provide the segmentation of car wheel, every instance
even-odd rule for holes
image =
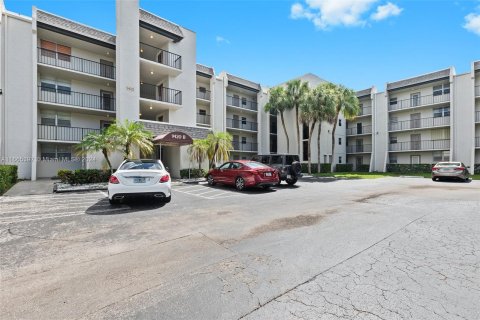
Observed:
[[[288,185],[295,185],[296,181],[297,183],[297,178],[293,178],[291,179],[287,179],[286,181]]]
[[[243,191],[245,188],[245,180],[241,177],[237,177],[235,181],[235,186],[238,191]]]
[[[270,190],[271,186],[269,185],[265,185],[261,187],[265,190]]]
[[[433,177],[432,176],[432,181],[436,182],[437,180],[437,178]]]
[[[213,186],[215,185],[215,182],[213,177],[210,173],[207,177],[207,181],[208,185]]]
[[[171,200],[171,196],[167,197],[166,197],[162,199],[162,202],[165,203],[169,203]]]
[[[276,184],[276,186],[280,186],[282,181],[280,178],[279,180]]]

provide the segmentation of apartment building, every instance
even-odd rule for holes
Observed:
[[[78,144],[88,133],[101,131],[116,120],[140,121],[153,133],[155,146],[152,157],[161,159],[177,178],[181,169],[197,166],[189,159],[187,149],[192,140],[205,138],[211,131],[227,131],[233,136],[232,159],[248,159],[258,153],[298,153],[302,161],[308,161],[308,127],[300,123],[300,144],[297,139],[294,109],[284,113],[290,146],[289,150],[279,114],[265,112],[264,107],[268,100],[268,88],[256,82],[223,71],[217,74],[213,68],[196,62],[196,33],[139,8],[138,1],[118,1],[116,8],[116,35],[111,34],[33,7],[31,18],[7,11],[1,4],[0,28],[0,162],[19,165],[19,178],[32,179],[55,176],[59,169],[98,168],[106,167],[101,153],[87,158],[77,156]],[[341,116],[334,136],[335,154],[331,154],[331,124],[323,123],[320,138],[321,163],[352,163],[355,168],[384,171],[389,163],[407,164],[426,163],[449,159],[462,161],[472,167],[480,162],[480,62],[474,62],[469,73],[459,75],[451,68],[403,80],[387,83],[385,92],[380,92],[374,87],[357,92],[362,111],[355,119],[347,121]],[[314,87],[326,81],[313,74],[307,74],[297,78]],[[312,162],[317,163],[317,126],[312,137]],[[113,154],[113,164],[118,165],[122,156]]]

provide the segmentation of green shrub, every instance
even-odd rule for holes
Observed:
[[[335,170],[336,168],[336,172],[352,172],[353,170],[353,164],[337,164]]]
[[[82,184],[95,183],[108,182],[110,175],[109,171],[94,169],[79,169],[74,171],[68,170],[58,170],[57,175],[60,179],[62,183],[67,183],[73,185]]]
[[[331,170],[331,164],[329,163],[322,163],[321,166],[321,172],[323,173],[332,171]],[[311,165],[311,169],[312,173],[318,173],[318,168],[317,163],[312,163]],[[302,168],[302,172],[307,174],[308,170],[308,163],[303,163],[301,164]]]
[[[431,171],[433,164],[418,164],[414,165],[410,164],[387,164],[387,172],[406,174],[413,173],[431,173]]]
[[[356,167],[355,172],[369,172],[370,170],[370,165],[364,164],[360,165],[356,165]]]
[[[182,179],[195,178],[201,178],[205,177],[207,173],[205,170],[196,168],[197,169],[181,169],[180,172],[180,176]],[[190,174],[189,172],[190,170]]]
[[[7,191],[7,190],[17,182],[18,176],[18,167],[14,165],[0,165],[0,195]]]

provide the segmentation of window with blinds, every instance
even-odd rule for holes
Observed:
[[[41,55],[45,57],[53,58],[57,58],[56,57],[60,60],[70,62],[71,58],[71,47],[66,46],[55,43],[50,41],[44,40],[40,40],[41,51]]]

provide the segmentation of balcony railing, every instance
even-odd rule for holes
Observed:
[[[475,146],[476,148],[480,148],[480,137],[475,137]]]
[[[365,107],[361,108],[359,113],[358,116],[360,116],[371,115],[372,113],[372,107]]]
[[[196,91],[196,98],[202,99],[205,100],[211,100],[211,92],[208,90],[200,90],[200,88],[197,88]]]
[[[229,96],[227,94],[227,105],[241,108],[251,110],[257,111],[258,110],[258,106],[257,102],[244,99],[239,98],[241,97],[237,97]]]
[[[38,62],[44,64],[80,72],[93,75],[107,78],[111,79],[115,79],[115,68],[114,66],[101,63],[77,57],[42,48],[38,48]]]
[[[347,146],[346,151],[348,153],[368,153],[372,152],[372,145],[370,144],[365,144],[363,145],[353,145]]]
[[[50,103],[60,104],[80,107],[98,110],[112,111],[116,111],[115,104],[115,99],[107,96],[100,96],[89,94],[71,91],[62,90],[38,86],[38,101]]]
[[[259,151],[258,150],[258,144],[256,143],[249,142],[243,143],[239,141],[234,141],[232,142],[233,150],[236,151],[255,152]]]
[[[160,101],[175,104],[182,105],[182,93],[181,91],[165,87],[159,86],[154,85],[146,83],[141,83],[140,88],[140,97],[143,98]]]
[[[346,134],[349,135],[356,135],[367,134],[371,134],[372,132],[372,126],[370,125],[366,126],[347,128],[346,130]]]
[[[391,122],[389,124],[389,131],[398,131],[414,129],[419,129],[435,127],[442,126],[450,126],[450,116],[444,117],[436,117],[416,119],[407,120],[403,121]]]
[[[442,139],[440,140],[429,140],[415,141],[411,141],[392,143],[389,144],[389,151],[403,151],[426,150],[450,150],[450,139]]]
[[[84,137],[90,133],[99,133],[100,129],[85,128],[73,127],[67,127],[47,125],[38,124],[37,129],[37,139],[42,140],[68,141],[76,142],[81,141]]]
[[[226,127],[229,128],[247,130],[253,131],[257,131],[258,130],[258,126],[257,122],[243,121],[245,120],[237,119],[231,119],[227,118],[226,121]]]
[[[181,70],[182,68],[182,58],[181,56],[171,52],[152,46],[144,43],[140,43],[140,57],[144,59],[152,61],[172,67]]]
[[[196,120],[197,124],[210,125],[210,115],[197,114],[196,116]]]
[[[417,107],[436,104],[440,103],[449,102],[450,100],[450,94],[444,94],[440,95],[436,95],[420,96],[419,97],[402,100],[399,100],[393,103],[391,101],[389,104],[388,110],[391,111],[399,110]]]
[[[475,96],[480,97],[480,85],[478,86],[476,86],[475,89]]]
[[[480,122],[480,111],[476,111],[475,114],[475,120],[476,122]]]

